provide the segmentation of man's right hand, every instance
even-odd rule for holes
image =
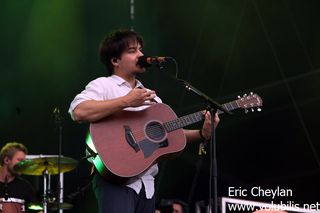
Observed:
[[[156,96],[154,91],[139,88],[135,88],[126,95],[118,98],[107,100],[98,101],[96,100],[90,100],[84,101],[77,106],[73,111],[73,119],[78,122],[94,122],[112,114],[121,110],[127,107],[136,107],[144,105],[150,105],[155,103],[153,100]]]
[[[144,105],[150,105],[156,103],[152,100],[156,97],[155,92],[155,91],[144,89],[146,88],[135,88],[129,92],[125,97],[124,95],[125,101],[128,107],[138,107]]]

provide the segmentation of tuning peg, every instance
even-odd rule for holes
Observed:
[[[240,99],[242,97],[238,95],[237,98]]]
[[[251,108],[251,111],[254,112],[254,108]]]
[[[250,95],[253,95],[253,92],[250,92]]]
[[[249,113],[248,112],[247,108],[246,110],[245,108],[245,114]]]
[[[247,94],[244,94],[243,97],[247,97]]]
[[[263,110],[261,108],[257,108],[257,111],[260,112]]]

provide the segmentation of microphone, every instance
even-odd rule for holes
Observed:
[[[138,58],[138,60],[137,65],[138,65],[143,68],[149,67],[154,64],[159,65],[161,63],[167,61],[165,60],[169,58],[169,57],[152,56],[142,56]]]
[[[52,113],[53,113],[55,117],[60,116],[60,109],[57,107],[55,107]]]
[[[54,119],[56,123],[61,123],[61,122],[63,119],[62,115],[61,117],[60,109],[57,107],[55,107],[52,113],[53,113]]]

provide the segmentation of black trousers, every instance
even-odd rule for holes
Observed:
[[[138,194],[132,189],[126,186],[113,184],[108,182],[103,179],[100,174],[96,173],[93,178],[92,183],[93,188],[96,198],[98,202],[99,213],[155,213],[155,196],[152,197],[152,199],[147,199],[145,195],[144,185],[141,190],[139,194]]]

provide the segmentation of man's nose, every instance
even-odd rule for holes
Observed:
[[[144,53],[142,51],[138,50],[138,54],[139,58],[140,56],[144,56]]]

